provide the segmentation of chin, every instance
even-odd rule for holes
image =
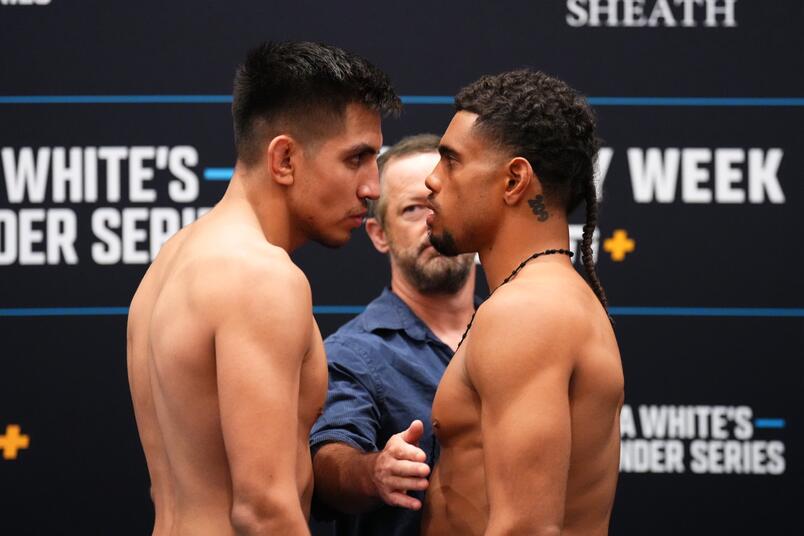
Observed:
[[[444,256],[453,257],[463,253],[457,245],[452,234],[445,230],[441,233],[437,233],[431,228],[428,234],[430,242],[434,249]]]
[[[345,235],[323,234],[323,233],[311,238],[312,240],[328,248],[335,249],[345,246],[349,241],[352,236],[348,233]]]

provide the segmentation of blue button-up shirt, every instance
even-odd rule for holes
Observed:
[[[313,452],[324,443],[343,442],[365,452],[381,451],[391,436],[406,429],[414,418],[424,423],[424,433],[419,445],[428,455],[428,462],[432,469],[435,443],[430,420],[432,404],[439,381],[453,354],[450,347],[438,339],[398,296],[386,288],[380,296],[369,304],[365,311],[343,326],[325,341],[329,370],[329,389],[324,412],[312,429],[310,443]],[[336,535],[418,535],[422,513],[384,504],[375,510],[359,515],[336,515]],[[423,492],[409,493],[422,501]]]

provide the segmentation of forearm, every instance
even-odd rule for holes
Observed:
[[[320,500],[330,507],[342,512],[352,514],[361,513],[377,507],[381,502],[372,477],[375,462],[379,452],[364,453],[348,445],[341,443],[329,443],[319,449],[313,461],[315,481],[315,493]]]

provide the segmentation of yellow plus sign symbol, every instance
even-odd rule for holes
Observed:
[[[17,458],[18,450],[29,448],[30,440],[29,436],[20,434],[20,425],[10,424],[12,425],[7,425],[5,435],[0,436],[0,447],[3,452],[3,459],[8,460],[13,460]]]
[[[620,229],[616,229],[611,238],[606,239],[603,246],[605,251],[610,253],[613,261],[620,262],[624,260],[627,253],[633,252],[635,249],[635,240],[629,238],[626,230]]]

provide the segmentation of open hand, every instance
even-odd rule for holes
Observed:
[[[430,469],[426,463],[426,453],[418,447],[418,443],[423,434],[424,428],[423,423],[419,420],[414,420],[406,430],[394,435],[389,439],[384,448],[376,457],[372,474],[372,478],[382,500],[390,505],[416,510],[421,508],[421,501],[406,494],[409,491],[419,491],[427,489]]]

